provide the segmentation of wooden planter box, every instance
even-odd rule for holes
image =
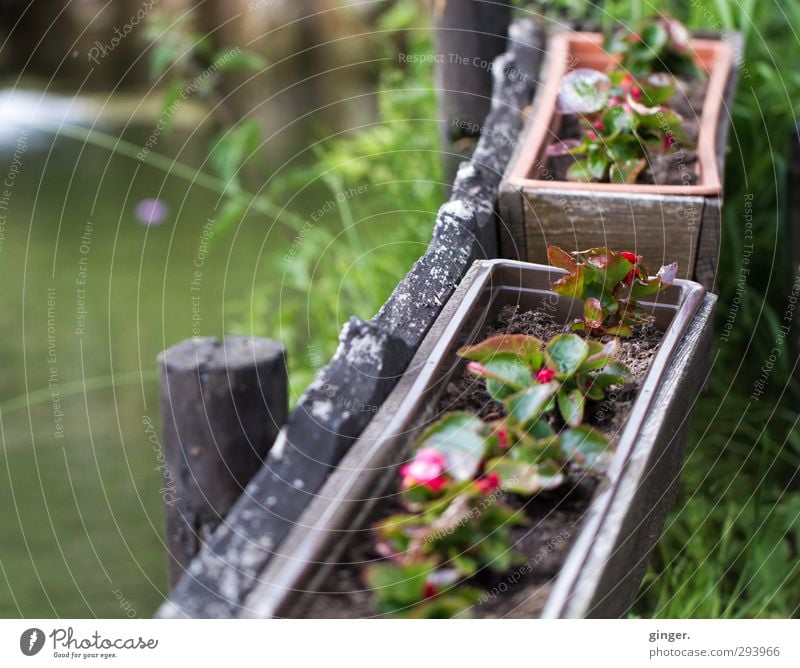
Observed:
[[[581,67],[605,70],[616,61],[602,50],[602,36],[598,33],[563,33],[555,35],[549,42],[547,60],[542,71],[543,84],[534,99],[533,113],[522,133],[520,142],[501,183],[499,200],[501,254],[506,257],[536,262],[546,262],[546,248],[551,243],[570,251],[602,246],[635,251],[654,264],[679,261],[680,277],[694,278],[712,290],[718,261],[721,218],[722,178],[732,102],[738,77],[735,56],[741,37],[730,33],[725,39],[692,39],[691,45],[700,66],[708,74],[708,86],[701,119],[697,147],[697,183],[693,185],[667,185],[591,183],[556,181],[549,172],[546,150],[560,130],[561,116],[554,110],[560,83],[567,71]]]
[[[375,504],[397,481],[397,466],[407,458],[412,443],[433,415],[439,396],[464,363],[454,353],[462,344],[479,341],[501,308],[511,303],[527,310],[555,304],[556,317],[566,322],[577,315],[579,305],[551,293],[548,286],[564,272],[551,267],[505,260],[477,261],[433,325],[411,363],[384,406],[321,489],[284,542],[244,606],[251,615],[261,617],[302,616],[303,609],[334,567],[350,540],[369,540],[369,516]],[[619,439],[607,479],[599,485],[558,577],[552,584],[543,617],[619,616],[627,611],[637,591],[651,553],[673,501],[681,467],[689,417],[695,399],[704,382],[710,358],[711,317],[716,297],[694,282],[680,281],[659,295],[658,303],[649,305],[664,336]]]

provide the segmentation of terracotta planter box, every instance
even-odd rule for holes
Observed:
[[[566,322],[577,314],[579,305],[551,293],[549,285],[564,273],[552,267],[504,260],[477,261],[433,325],[407,370],[381,409],[306,510],[283,544],[244,606],[255,617],[305,616],[320,594],[315,594],[335,567],[344,550],[355,541],[371,541],[370,518],[382,496],[396,488],[398,465],[405,460],[417,435],[432,418],[440,396],[463,363],[454,353],[463,344],[481,340],[503,306],[516,305],[525,310],[547,307],[557,320]],[[710,358],[711,316],[716,298],[697,283],[680,281],[659,295],[658,303],[644,304],[656,316],[656,327],[665,333],[618,439],[609,472],[595,489],[558,575],[547,583],[542,617],[618,616],[626,612],[635,595],[676,490],[692,405],[704,382]]]
[[[585,183],[554,180],[545,151],[559,134],[562,117],[554,110],[560,83],[567,71],[584,67],[606,71],[616,60],[602,50],[602,36],[598,33],[564,33],[550,38],[547,58],[542,71],[543,84],[534,99],[533,116],[529,118],[500,187],[501,249],[503,256],[536,262],[546,261],[546,248],[551,243],[570,251],[602,246],[633,250],[655,264],[678,260],[682,278],[695,278],[712,290],[718,260],[721,217],[722,179],[731,105],[738,76],[735,59],[740,37],[732,33],[724,39],[692,39],[691,45],[699,65],[707,74],[708,84],[699,125],[695,185],[673,185]]]

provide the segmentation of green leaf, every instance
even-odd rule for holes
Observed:
[[[457,353],[460,357],[471,360],[483,362],[490,360],[500,353],[507,353],[523,359],[531,366],[536,367],[541,365],[543,341],[535,337],[519,334],[503,334],[490,337],[479,343],[471,346],[463,347]]]
[[[423,600],[426,580],[434,567],[430,561],[402,566],[389,563],[383,563],[370,566],[366,572],[366,580],[370,588],[374,590],[376,595],[376,606],[381,613],[394,613],[405,607],[411,606]]]
[[[525,361],[515,355],[507,353],[500,353],[482,362],[472,361],[467,366],[470,373],[493,382],[487,382],[487,390],[494,399],[501,400],[510,394],[531,386],[534,382],[529,368]]]
[[[575,271],[578,265],[576,260],[571,254],[557,246],[551,244],[547,249],[548,261],[550,265],[563,269],[571,273]]]
[[[560,391],[557,396],[557,401],[560,412],[566,424],[572,427],[578,427],[583,421],[585,402],[585,398],[582,392],[578,388],[568,392],[564,390]]]
[[[605,179],[609,163],[605,153],[600,147],[596,147],[587,154],[586,166],[593,179],[600,181]]]
[[[582,160],[573,163],[568,169],[566,173],[566,177],[568,181],[572,181],[591,182],[595,180],[595,178],[592,173],[586,160]]]
[[[454,412],[448,414],[425,431],[417,443],[417,448],[427,447],[435,449],[444,456],[448,473],[457,481],[469,480],[477,473],[484,455],[486,441],[483,435],[484,423],[478,417],[466,412]]]
[[[479,590],[469,587],[461,587],[441,596],[436,596],[415,607],[403,616],[412,619],[463,619],[471,617],[470,611],[481,599],[482,594]]]
[[[632,112],[629,107],[618,104],[605,111],[602,117],[602,122],[604,129],[604,134],[609,135],[611,142],[618,135],[629,130],[633,127],[634,117]]]
[[[573,70],[563,77],[560,84],[558,103],[558,110],[562,113],[568,113],[589,114],[598,112],[605,106],[609,98],[611,83],[607,75],[599,71],[586,68],[579,68]]]
[[[575,334],[561,334],[551,338],[546,347],[545,354],[547,361],[547,366],[558,373],[566,376],[573,375],[579,368],[588,355],[589,347],[585,340]]]
[[[604,344],[600,344],[600,348],[592,350],[586,360],[581,366],[581,370],[588,371],[602,368],[609,364],[618,353],[620,349],[620,341],[615,338]]]
[[[583,316],[586,327],[589,331],[600,328],[601,327],[603,319],[602,307],[600,302],[597,298],[589,297],[584,303]]]
[[[632,331],[630,327],[626,325],[622,324],[614,326],[605,328],[605,332],[610,335],[614,336],[618,336],[626,338],[632,336]]]
[[[560,383],[550,382],[551,383],[536,384],[521,392],[516,393],[505,400],[505,405],[508,415],[516,422],[526,428],[537,420],[546,410],[550,401],[560,387]]]
[[[243,218],[247,209],[244,204],[236,200],[226,200],[221,209],[214,219],[214,225],[212,229],[212,239],[216,239],[231,227],[240,222]]]
[[[648,75],[644,80],[640,81],[640,86],[644,103],[650,107],[659,105],[668,101],[674,95],[676,86],[674,78],[666,73],[661,72]]]
[[[636,182],[639,176],[648,164],[646,158],[641,158],[616,162],[611,165],[609,172],[609,178],[612,183],[619,183],[632,184]]]
[[[592,378],[592,383],[593,387],[597,387],[602,390],[613,385],[620,385],[625,383],[630,377],[630,370],[624,365],[620,363],[615,363],[607,367],[603,371]]]
[[[507,456],[490,460],[487,464],[487,471],[495,472],[500,476],[504,490],[513,493],[524,495],[532,495],[544,490],[552,490],[563,484],[565,477],[561,471],[552,465],[543,464],[541,465],[513,459]]]
[[[579,298],[583,295],[584,287],[584,281],[585,265],[579,265],[574,273],[568,275],[557,281],[551,286],[554,292],[562,296],[575,299]]]
[[[610,456],[610,445],[603,435],[589,427],[584,426],[565,430],[560,435],[560,443],[565,457],[588,469],[602,472],[606,470]]]
[[[668,35],[667,31],[661,22],[654,21],[646,26],[641,32],[642,41],[649,49],[652,53],[652,57],[658,56],[667,43],[668,39]]]

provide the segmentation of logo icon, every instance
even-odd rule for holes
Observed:
[[[45,636],[42,630],[37,628],[30,628],[23,632],[20,638],[20,648],[23,654],[27,656],[31,656],[35,655],[43,648],[45,641]]]

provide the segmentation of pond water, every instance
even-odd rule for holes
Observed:
[[[246,220],[236,231],[208,245],[207,230],[218,196],[186,181],[71,138],[5,126],[0,142],[0,271],[1,275],[0,404],[0,617],[91,617],[150,616],[166,594],[161,495],[161,447],[151,425],[160,433],[155,358],[159,350],[194,334],[221,335],[229,301],[244,299],[268,272],[275,233],[263,219]],[[166,203],[165,220],[145,225],[137,215],[137,204],[154,197]],[[144,128],[125,137],[141,144],[149,132]]]

